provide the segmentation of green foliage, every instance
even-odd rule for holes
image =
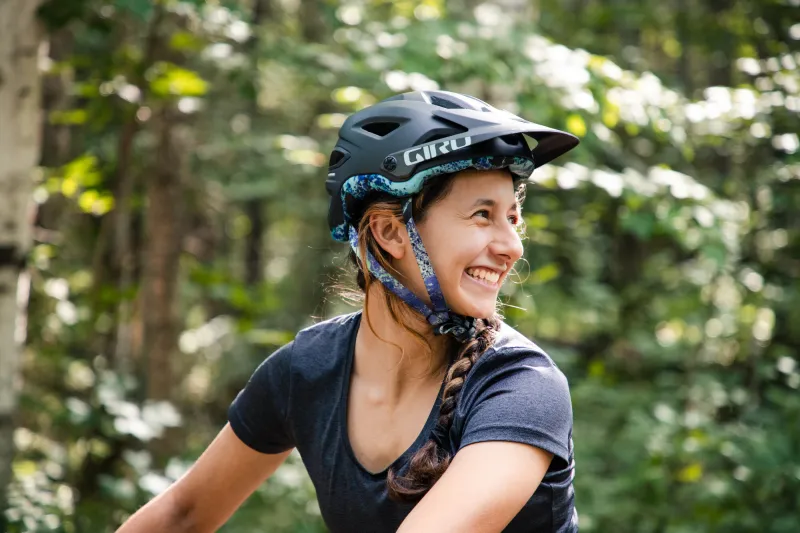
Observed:
[[[351,309],[321,290],[336,278],[346,250],[329,240],[323,172],[338,129],[348,114],[396,92],[437,87],[474,94],[541,124],[567,129],[582,138],[581,146],[555,165],[536,170],[525,205],[526,253],[515,282],[503,288],[506,320],[546,348],[570,379],[575,414],[576,496],[582,531],[628,533],[795,533],[800,485],[800,364],[800,266],[800,190],[798,30],[791,2],[714,1],[653,4],[559,1],[501,5],[467,2],[267,3],[258,26],[252,25],[252,1],[45,1],[39,13],[49,30],[70,36],[71,49],[47,75],[64,83],[62,102],[47,109],[47,139],[69,134],[68,148],[45,170],[34,197],[39,205],[20,421],[9,531],[105,532],[186,471],[225,422],[225,409],[259,362],[312,319]],[[139,292],[145,258],[140,256],[149,212],[143,189],[167,162],[157,159],[164,122],[185,128],[191,167],[180,207],[185,213],[178,305],[181,321],[174,361],[179,375],[170,403],[147,402],[142,356],[127,369],[116,360],[120,337],[140,348],[143,317]],[[323,532],[312,488],[298,457],[294,457],[253,495],[222,529],[229,531]],[[116,259],[117,215],[129,204],[132,254]],[[162,457],[152,444],[174,431],[180,446]],[[134,176],[129,199],[120,202],[121,175]],[[131,283],[122,283],[124,261],[131,265]],[[255,260],[258,279],[248,278]]]
[[[80,20],[85,16],[91,3],[91,0],[48,0],[39,5],[38,15],[48,29],[52,31],[64,27],[74,20]]]
[[[207,84],[195,72],[164,62],[159,62],[153,66],[149,74],[150,82],[150,87],[154,96],[203,96],[207,90]]]
[[[110,4],[122,12],[128,12],[141,21],[146,21],[148,17],[152,12],[154,4],[159,4],[162,0],[115,0]]]

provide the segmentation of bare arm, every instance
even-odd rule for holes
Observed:
[[[186,532],[199,533],[214,532],[225,522],[255,489],[274,473],[287,457],[291,450],[278,454],[264,454],[251,449],[238,438],[228,424],[221,431],[193,466],[183,477],[139,510],[119,529],[116,533],[177,533]]]
[[[543,478],[553,457],[550,453],[529,445],[511,442],[491,441],[468,445],[458,452],[443,476],[413,509],[403,522],[397,533],[413,533],[434,531],[438,533],[500,533],[522,508],[535,491]]]

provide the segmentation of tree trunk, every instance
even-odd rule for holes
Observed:
[[[37,66],[37,55],[41,33],[35,15],[38,2],[31,0],[3,0],[0,4],[0,530],[4,530],[4,512],[7,501],[7,490],[11,477],[11,465],[13,457],[13,419],[16,411],[20,376],[19,370],[20,346],[24,338],[24,312],[19,312],[21,306],[17,296],[27,294],[27,285],[19,281],[30,244],[31,173],[40,155],[40,87]]]
[[[255,285],[263,279],[263,249],[264,235],[266,230],[264,212],[266,202],[259,198],[253,198],[245,202],[244,210],[251,223],[250,232],[246,239],[245,254],[245,282],[249,285]],[[260,113],[257,103],[260,90],[258,63],[259,55],[258,51],[259,37],[262,30],[261,24],[266,19],[274,15],[274,7],[269,0],[254,0],[252,19],[252,35],[247,44],[248,51],[251,59],[251,97],[248,107],[248,112],[253,119]]]
[[[686,0],[677,0],[675,5],[676,17],[676,35],[682,47],[682,52],[678,60],[677,73],[684,90],[684,94],[692,99],[695,87],[692,68],[691,53],[693,40],[691,35],[692,5]]]
[[[113,368],[123,374],[134,374],[134,340],[132,319],[133,309],[131,294],[135,281],[136,254],[132,232],[134,217],[132,202],[137,186],[136,177],[132,170],[134,158],[134,141],[141,128],[136,118],[136,108],[123,104],[122,113],[125,118],[117,141],[117,157],[114,180],[115,210],[103,219],[93,261],[93,267],[95,288],[99,289],[111,276],[106,267],[107,252],[112,251],[113,281],[122,296],[116,311],[116,330],[110,351]],[[130,82],[141,90],[141,103],[147,100],[149,86],[143,74],[154,62],[163,38],[160,34],[165,17],[165,7],[160,3],[156,3],[143,43],[144,53],[140,63],[131,76]],[[118,46],[124,46],[124,40]]]
[[[247,237],[245,252],[245,282],[249,285],[257,285],[263,278],[263,246],[265,229],[265,219],[263,211],[265,203],[261,198],[255,198],[246,201],[245,208],[245,212],[251,223],[250,232]]]
[[[143,353],[146,375],[146,400],[172,401],[175,384],[173,368],[173,357],[176,353],[179,328],[177,306],[177,292],[181,246],[184,228],[182,202],[184,176],[188,170],[188,130],[175,124],[176,118],[166,108],[160,115],[157,125],[159,138],[154,170],[150,175],[146,184],[146,202],[145,243],[143,251],[142,314],[144,326]],[[170,450],[167,439],[154,444],[154,451],[162,456]]]
[[[42,121],[42,132],[40,165],[49,168],[60,167],[73,158],[75,153],[82,151],[73,146],[72,131],[76,126],[54,123],[50,120],[51,114],[68,111],[73,105],[72,89],[74,72],[70,69],[59,69],[55,72],[42,73],[41,81],[42,103],[41,117]],[[50,239],[59,238],[58,229],[69,225],[69,218],[76,216],[72,209],[73,201],[60,195],[51,195],[47,202],[38,207],[34,233],[34,237],[53,235]],[[66,62],[73,52],[74,44],[74,37],[71,31],[65,28],[51,32],[48,36],[48,46],[49,60],[55,63]]]
[[[321,42],[325,40],[329,34],[326,22],[323,16],[324,3],[319,0],[306,0],[300,3],[300,8],[298,12],[301,32],[303,38],[306,42],[315,43]]]
[[[121,297],[117,313],[117,327],[112,362],[114,368],[124,374],[129,374],[133,371],[132,355],[131,310],[130,289],[133,283],[134,271],[134,258],[131,226],[133,220],[131,203],[135,185],[135,178],[129,169],[134,139],[138,130],[135,118],[131,117],[122,129],[118,144],[118,156],[115,192],[115,208],[109,219],[113,221],[114,235],[114,258],[113,263],[118,276],[117,285]]]
[[[735,40],[733,34],[725,29],[717,28],[713,45],[708,47],[711,52],[710,63],[708,70],[708,84],[712,86],[732,86],[733,78],[733,65],[735,61]],[[733,4],[730,0],[708,0],[706,16],[714,20],[720,20],[729,13]]]

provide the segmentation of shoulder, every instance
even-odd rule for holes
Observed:
[[[500,353],[507,351],[522,350],[534,351],[549,359],[542,348],[530,339],[513,327],[505,322],[501,322],[494,344],[492,346],[493,351]]]
[[[570,450],[570,437],[572,429],[572,404],[567,379],[550,357],[536,344],[506,324],[502,324],[494,344],[479,358],[465,380],[458,404],[451,433],[461,447],[478,441],[501,440],[527,443],[548,451],[568,462]]]
[[[351,347],[351,342],[357,331],[360,320],[360,312],[337,316],[311,325],[299,331],[293,342],[292,368],[294,372],[298,372],[310,379],[326,375],[331,371],[340,368],[350,351]]]
[[[479,377],[491,376],[498,378],[504,375],[521,374],[538,382],[545,381],[552,382],[552,386],[568,389],[568,382],[566,377],[549,355],[538,345],[511,326],[502,321],[494,343],[478,360],[472,372]]]
[[[352,313],[340,315],[324,320],[319,321],[300,330],[297,335],[296,341],[301,340],[305,343],[324,342],[328,341],[332,338],[343,336],[348,337],[353,330],[357,326],[360,319],[361,311]]]
[[[572,404],[568,381],[565,375],[547,353],[535,343],[504,322],[499,331],[494,344],[480,357],[467,377],[462,390],[461,412],[466,415],[474,409],[490,404],[508,404],[522,413],[529,411],[542,412],[541,416],[552,417],[571,423],[572,415]]]

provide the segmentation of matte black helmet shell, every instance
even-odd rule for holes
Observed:
[[[353,201],[343,194],[343,186],[353,177],[361,181],[355,188],[380,190],[401,197],[418,193],[423,182],[408,183],[423,171],[436,168],[442,171],[427,172],[426,178],[454,170],[452,163],[464,161],[482,161],[476,168],[509,168],[517,179],[526,179],[534,167],[542,166],[578,145],[578,138],[568,133],[530,122],[509,112],[497,109],[474,97],[446,91],[415,91],[394,96],[351,115],[340,128],[338,141],[331,154],[326,188],[331,197],[328,222],[336,240],[346,240],[346,227],[358,213],[349,212],[354,209]],[[537,142],[532,150],[523,136],[531,137]],[[530,165],[520,165],[521,161]]]

